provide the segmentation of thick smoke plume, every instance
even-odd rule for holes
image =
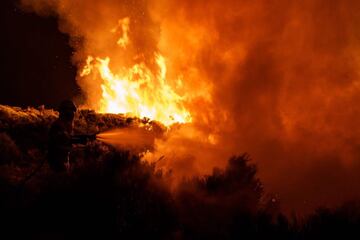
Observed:
[[[177,86],[176,82],[170,82],[181,96],[187,97],[186,106],[192,115],[193,124],[173,129],[168,138],[156,141],[158,151],[146,157],[150,159],[165,155],[164,165],[184,175],[210,171],[215,166],[224,166],[228,156],[247,151],[258,164],[260,176],[267,190],[278,194],[282,204],[288,208],[307,209],[320,205],[336,204],[359,195],[360,149],[360,108],[358,103],[360,99],[359,64],[360,33],[358,28],[360,20],[360,2],[353,0],[334,1],[320,0],[289,1],[247,0],[199,0],[195,1],[153,0],[126,0],[122,1],[108,0],[99,1],[95,0],[22,0],[23,7],[41,14],[55,14],[59,19],[60,30],[70,34],[75,52],[73,58],[75,64],[82,68],[88,56],[110,57],[112,66],[129,66],[142,60],[155,69],[154,52],[160,52],[166,59],[168,67],[167,77],[172,80],[181,75],[181,86]],[[79,83],[87,95],[89,106],[95,108],[100,96],[100,79],[78,78]],[[124,18],[129,18],[129,44],[126,50],[116,45],[119,37],[124,36],[121,27],[117,35],[112,30]]]

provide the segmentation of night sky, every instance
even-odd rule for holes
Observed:
[[[15,0],[5,0],[1,2],[1,28],[2,32],[1,40],[1,62],[0,69],[1,73],[0,90],[0,104],[4,104],[20,106],[38,106],[43,104],[47,107],[56,107],[62,99],[71,98],[80,93],[80,91],[75,81],[76,69],[71,63],[71,58],[72,50],[68,43],[70,38],[58,30],[57,21],[55,18],[46,18],[30,13],[25,12],[18,7]]]

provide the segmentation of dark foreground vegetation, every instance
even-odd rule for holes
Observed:
[[[360,239],[360,204],[355,202],[346,204],[336,209],[319,209],[305,218],[285,217],[280,211],[276,199],[265,196],[261,183],[256,176],[256,169],[246,155],[230,158],[226,169],[215,169],[211,175],[184,180],[175,190],[169,188],[167,184],[172,174],[158,171],[155,166],[141,161],[137,155],[125,150],[117,150],[107,145],[97,141],[75,148],[72,154],[73,166],[71,173],[58,174],[51,172],[46,163],[37,174],[24,183],[23,179],[46,159],[46,135],[49,125],[56,117],[56,111],[37,109],[22,110],[0,106],[0,234],[1,239],[80,239],[270,239],[329,239],[334,237],[338,239]],[[132,124],[139,124],[140,121],[113,115],[99,115],[84,110],[77,119],[78,131],[91,132],[116,127],[126,127]]]

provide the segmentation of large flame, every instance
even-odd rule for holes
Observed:
[[[129,68],[125,67],[117,67],[118,71],[113,71],[110,66],[111,59],[108,57],[102,58],[98,57],[88,56],[86,64],[80,74],[81,77],[87,76],[94,73],[94,77],[100,77],[103,83],[101,84],[102,96],[100,102],[99,112],[114,113],[121,113],[130,114],[142,118],[147,118],[152,120],[156,120],[167,126],[177,123],[182,123],[191,122],[191,116],[188,110],[184,106],[185,97],[178,95],[166,81],[166,75],[167,69],[165,59],[161,54],[155,53],[154,56],[158,71],[154,73],[144,62],[136,64]],[[118,21],[123,33],[122,37],[117,42],[118,46],[125,49],[129,41],[128,35],[129,23],[129,18],[125,18]],[[116,32],[116,27],[110,31]]]
[[[177,176],[210,173],[214,167],[224,167],[228,156],[247,151],[258,165],[260,177],[269,191],[278,192],[284,205],[306,208],[325,202],[332,203],[351,198],[355,194],[360,196],[360,181],[360,129],[358,125],[360,118],[360,70],[359,48],[360,1],[352,0],[335,1],[321,0],[290,1],[286,0],[269,1],[219,0],[196,1],[192,0],[135,0],[130,1],[108,0],[21,0],[25,8],[43,15],[54,14],[59,18],[60,30],[70,35],[70,42],[74,49],[73,61],[80,69],[77,82],[86,96],[85,106],[103,112],[127,113],[160,121],[169,126],[177,122],[192,122],[168,129],[167,138],[157,140],[151,160],[157,161],[157,165],[166,165]],[[340,195],[338,189],[344,189]]]

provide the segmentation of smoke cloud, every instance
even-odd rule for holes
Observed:
[[[145,156],[149,160],[165,156],[161,164],[183,176],[208,172],[214,167],[223,167],[230,155],[248,152],[258,166],[260,177],[267,191],[276,193],[285,209],[308,210],[320,205],[333,205],[360,195],[360,129],[358,125],[360,114],[359,50],[360,46],[359,14],[360,2],[353,0],[334,1],[320,0],[289,1],[247,0],[198,0],[194,1],[154,0],[105,0],[101,1],[91,0],[21,0],[23,8],[45,15],[52,14],[58,16],[60,30],[69,34],[72,38],[71,44],[75,50],[73,60],[80,70],[84,65],[88,55],[111,58],[111,66],[129,66],[142,60],[155,69],[154,52],[159,52],[166,58],[169,83],[186,101],[186,106],[193,118],[193,123],[171,129],[166,139],[156,140],[156,151]],[[96,109],[101,93],[101,78],[79,78],[78,82],[87,95],[87,105]],[[129,18],[129,44],[126,49],[117,46],[118,39],[124,35],[121,28],[111,32],[121,19]],[[179,85],[175,80],[179,75],[182,81]]]

